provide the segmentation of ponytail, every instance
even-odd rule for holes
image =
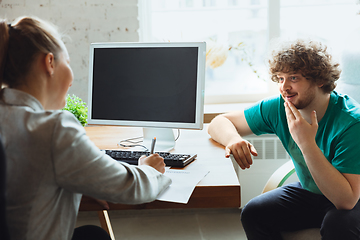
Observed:
[[[0,89],[2,88],[2,84],[3,84],[5,66],[7,55],[8,50],[9,34],[9,26],[6,21],[7,20],[0,20],[0,50],[1,48],[0,55]]]
[[[37,56],[42,53],[44,54],[53,53],[56,62],[62,49],[62,44],[61,37],[56,28],[56,27],[47,22],[34,17],[20,17],[13,22],[12,25],[8,25],[5,20],[0,21],[0,49],[2,50],[0,54],[0,84],[5,84],[11,88],[24,84],[25,77],[30,71]]]

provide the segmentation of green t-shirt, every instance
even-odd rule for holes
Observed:
[[[360,174],[360,104],[347,96],[332,92],[327,110],[320,122],[316,136],[316,143],[330,163],[341,173]],[[313,179],[308,169],[302,154],[299,148],[292,138],[289,131],[284,106],[284,101],[280,95],[279,96],[263,100],[257,104],[245,110],[245,115],[247,122],[253,133],[257,135],[266,134],[276,134],[291,157],[294,163],[295,169],[303,188],[318,194],[322,194]]]

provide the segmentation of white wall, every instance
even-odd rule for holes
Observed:
[[[139,41],[139,35],[138,31],[139,27],[138,14],[138,0],[40,0],[0,0],[0,18],[5,18],[11,21],[20,16],[35,16],[51,22],[58,26],[60,31],[68,35],[71,39],[63,39],[66,45],[70,55],[72,68],[74,73],[74,82],[72,87],[68,93],[75,94],[87,102],[88,90],[88,78],[89,46],[91,42],[135,42]]]

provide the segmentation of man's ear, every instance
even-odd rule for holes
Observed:
[[[49,53],[45,55],[45,66],[47,73],[48,71],[49,76],[52,76],[54,74],[55,62],[54,56],[53,53]]]

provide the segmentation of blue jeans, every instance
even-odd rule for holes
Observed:
[[[277,240],[282,238],[280,233],[310,228],[321,228],[322,239],[326,240],[337,239],[335,240],[344,239],[349,240],[356,239],[360,239],[360,206],[359,202],[352,210],[337,210],[335,207],[325,196],[312,193],[302,188],[300,183],[293,183],[262,194],[250,200],[242,210],[241,216],[241,220],[248,239],[249,240],[263,240],[268,239]]]

